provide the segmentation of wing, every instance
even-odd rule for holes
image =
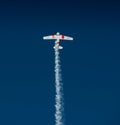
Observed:
[[[60,39],[63,40],[73,40],[73,38],[68,36],[61,35]]]
[[[46,36],[42,38],[45,40],[47,40],[56,39],[55,35],[49,35],[51,36]]]

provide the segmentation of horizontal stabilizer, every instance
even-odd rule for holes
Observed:
[[[59,46],[59,49],[63,49],[63,47],[61,46]]]
[[[63,47],[61,46],[55,46],[52,48],[57,49],[63,49]]]

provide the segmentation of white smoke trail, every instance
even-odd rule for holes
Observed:
[[[56,108],[55,117],[55,125],[64,125],[64,121],[63,117],[64,113],[63,98],[63,85],[61,77],[61,72],[59,71],[61,71],[60,66],[59,62],[60,64],[59,49],[55,49],[55,86],[56,90],[55,103],[55,110]]]

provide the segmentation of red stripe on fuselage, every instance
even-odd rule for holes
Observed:
[[[60,44],[60,42],[55,43],[58,44]]]

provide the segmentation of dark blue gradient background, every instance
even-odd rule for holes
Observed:
[[[38,1],[34,0],[24,1],[18,0],[20,1],[8,1],[0,2],[0,125],[54,125],[54,111],[55,113],[54,105],[55,101],[54,98],[55,94],[54,71],[54,51],[53,49],[54,41],[42,41],[42,36],[56,33],[58,31],[63,34],[74,37],[74,42],[64,41],[60,43],[64,48],[61,52],[61,64],[64,86],[65,108],[65,118],[66,125],[120,125],[120,3],[116,1],[76,1],[63,1],[65,0],[57,1]]]

